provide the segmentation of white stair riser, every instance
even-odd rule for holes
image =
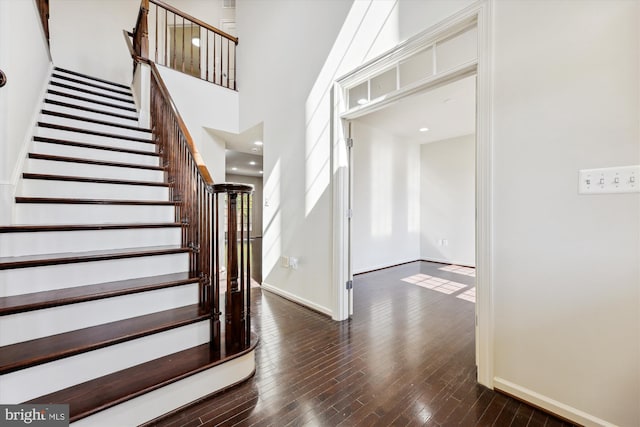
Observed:
[[[113,87],[114,88],[99,88],[94,85],[100,85],[95,82],[91,82],[91,85],[67,80],[58,77],[53,75],[50,81],[55,82],[66,85],[81,89],[88,90],[99,93],[111,96],[116,96],[125,99],[133,100],[133,96],[129,90],[128,93],[120,93],[123,92],[127,92],[127,90]],[[109,89],[113,89],[119,92],[113,92],[115,91]]]
[[[107,223],[130,223],[131,221],[155,223],[160,222],[174,222],[174,206],[168,206],[125,205],[61,204],[16,203],[15,212],[16,224],[34,224],[38,225],[51,224],[84,224]]]
[[[159,157],[150,155],[141,154],[137,154],[92,148],[80,147],[69,145],[44,142],[34,142],[31,153],[46,154],[67,157],[71,157],[95,160],[134,164],[150,166],[159,166]]]
[[[78,163],[29,158],[25,168],[25,172],[45,174],[63,175],[67,175],[71,173],[75,176],[114,179],[159,182],[163,182],[164,176],[164,172],[160,170],[154,170],[124,167],[109,166]]]
[[[87,82],[92,84],[99,85],[106,88],[114,88],[118,90],[128,90],[118,86],[92,79],[81,76],[75,75],[77,74],[68,73],[62,70],[54,70],[53,74],[55,74],[70,77],[77,80]],[[121,83],[126,85],[125,81]]]
[[[58,95],[50,93],[46,93],[46,98],[71,104],[113,113],[119,114],[123,114],[133,116],[137,116],[137,112],[112,106],[100,104],[94,102],[71,98],[63,95]]]
[[[118,117],[106,114],[97,113],[76,108],[62,106],[51,103],[44,103],[42,107],[44,109],[57,112],[74,115],[107,122],[115,124],[120,124],[130,126],[138,126],[137,120],[130,120],[126,118]],[[135,117],[135,113],[131,112],[130,114],[125,114],[117,113],[119,114],[127,116]],[[101,110],[98,108],[92,108],[95,110]],[[73,102],[68,102],[68,104],[73,104]]]
[[[19,191],[19,196],[33,197],[54,197],[58,198],[103,199],[117,200],[117,199],[149,201],[168,200],[169,192],[167,187],[148,186],[138,185],[129,185],[98,183],[66,181],[45,180],[33,179],[24,179],[21,184],[21,188]]]
[[[109,137],[65,130],[42,127],[37,127],[35,131],[36,136],[93,144],[111,147],[115,147],[150,152],[155,152],[157,146],[153,143]]]
[[[120,135],[124,137],[130,137],[147,139],[151,139],[153,137],[150,133],[139,130],[125,129],[120,127],[101,124],[81,120],[66,118],[44,113],[39,116],[39,121],[46,123],[54,124],[71,127],[90,130],[112,134]]]
[[[0,401],[5,404],[15,404],[108,374],[208,342],[209,336],[209,322],[205,320],[197,323],[104,348],[10,373],[0,377]]]
[[[177,254],[161,255],[99,261],[84,262],[14,269],[0,270],[0,297],[18,295],[79,286],[151,276],[184,272],[189,270],[188,253],[179,253]]]
[[[4,257],[54,253],[59,252],[75,252],[116,249],[120,248],[177,245],[181,245],[181,227],[168,227],[167,228],[113,229],[97,230],[28,232],[2,234],[0,238],[0,257]]]
[[[135,317],[198,303],[198,283],[188,285],[86,302],[4,316],[0,325],[0,346],[8,345],[102,324]]]
[[[71,427],[103,427],[140,425],[197,400],[247,379],[252,376],[255,371],[255,351],[253,350],[244,355],[150,392],[118,405],[72,423]]]
[[[105,96],[85,92],[78,90],[73,89],[49,84],[48,89],[54,91],[63,93],[66,95],[78,96],[92,100],[96,100],[102,102],[107,102],[114,105],[121,107],[126,107],[128,108],[135,107],[135,105],[127,101],[126,97],[122,96],[116,96],[117,99],[112,98]]]

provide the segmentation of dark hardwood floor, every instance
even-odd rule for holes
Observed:
[[[159,426],[306,426],[440,426],[561,426],[569,424],[510,398],[476,384],[474,357],[474,303],[456,297],[473,286],[474,278],[440,270],[441,264],[418,262],[357,276],[354,285],[354,319],[340,323],[257,288],[253,289],[253,325],[261,340],[257,350],[257,372],[252,379],[224,393],[201,402],[153,424]],[[450,294],[401,281],[416,274],[424,274],[468,285]]]

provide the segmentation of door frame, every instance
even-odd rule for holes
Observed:
[[[335,81],[332,92],[331,161],[333,184],[333,267],[332,276],[334,305],[333,318],[340,321],[349,318],[351,306],[351,294],[346,284],[350,277],[351,269],[349,219],[350,196],[349,187],[351,168],[349,164],[347,127],[349,120],[374,111],[415,93],[475,74],[477,79],[476,94],[476,323],[476,349],[477,381],[487,387],[493,388],[493,339],[494,325],[492,279],[493,275],[492,248],[493,219],[492,214],[492,71],[491,67],[492,53],[492,0],[480,0],[475,3],[400,44],[393,49],[353,70]],[[445,73],[424,79],[373,102],[349,111],[344,89],[374,76],[413,52],[422,50],[447,34],[452,34],[473,24],[477,24],[478,50],[477,60],[459,66]]]

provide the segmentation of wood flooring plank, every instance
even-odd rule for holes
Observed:
[[[338,322],[260,289],[252,290],[252,324],[262,340],[256,351],[257,373],[251,380],[219,395],[158,421],[154,425],[175,427],[198,419],[205,425],[279,426],[358,426],[425,425],[429,426],[478,425],[508,426],[514,421],[518,423],[555,418],[477,384],[475,366],[474,303],[400,281],[405,277],[419,273],[435,276],[444,272],[437,270],[442,264],[414,263],[355,277],[354,317],[349,321]]]

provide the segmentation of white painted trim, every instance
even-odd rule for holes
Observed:
[[[532,404],[545,410],[564,418],[585,426],[598,426],[615,427],[615,425],[599,418],[534,391],[521,386],[499,377],[495,377],[493,381],[495,388],[508,394]]]
[[[332,102],[332,116],[337,130],[342,114],[348,110],[343,99],[346,88],[362,82],[406,56],[475,23],[478,28],[477,84],[476,175],[476,210],[477,214],[476,235],[476,285],[477,289],[476,304],[476,361],[478,368],[478,383],[493,389],[494,351],[494,328],[492,280],[493,276],[492,199],[492,160],[493,156],[492,141],[492,52],[493,0],[480,0],[401,44],[394,49],[374,59],[336,80],[335,97],[343,102]],[[344,286],[348,260],[346,256],[348,244],[345,240],[345,199],[346,170],[339,157],[344,149],[345,141],[341,134],[333,134],[333,187],[334,213],[333,292],[337,309],[333,319],[340,320],[347,318],[342,308],[347,297],[347,292]]]
[[[350,88],[358,85],[384,71],[391,68],[398,62],[403,60],[422,50],[429,48],[439,41],[445,40],[459,33],[464,29],[474,25],[477,18],[477,11],[483,2],[483,0],[481,0],[462,10],[437,24],[399,44],[394,48],[372,59],[344,75],[335,80],[343,88]]]
[[[174,410],[182,407],[198,399],[209,395],[224,388],[246,380],[255,373],[255,351],[253,350],[244,355],[173,383],[118,405],[72,423],[73,427],[95,427],[128,426],[139,425]]]
[[[331,317],[333,315],[332,310],[326,307],[322,306],[304,298],[298,296],[289,292],[278,288],[263,282],[261,286],[262,289],[302,305],[326,315]]]
[[[42,83],[40,90],[40,102],[35,105],[32,112],[31,120],[29,121],[28,130],[25,135],[19,155],[13,169],[10,182],[1,182],[0,185],[6,186],[4,192],[9,195],[11,203],[9,209],[10,224],[15,223],[15,199],[24,167],[27,160],[27,156],[32,144],[33,137],[36,130],[37,121],[39,121],[42,107],[54,68],[54,65],[49,57],[49,68],[46,79]],[[44,31],[43,36],[44,39]]]
[[[475,268],[475,266],[472,266],[467,263],[463,262],[458,262],[441,258],[437,258],[431,257],[429,258],[422,258],[420,261],[439,263],[440,264],[454,265],[466,267]]]
[[[492,68],[493,58],[492,47],[493,27],[492,6],[494,0],[487,0],[478,5],[478,63],[476,103],[476,249],[476,348],[477,379],[479,383],[493,389],[494,355],[493,263],[493,150],[492,135],[493,121],[492,117],[493,105],[492,97],[493,91],[493,72]]]
[[[383,108],[398,101],[403,98],[423,91],[431,90],[473,75],[477,73],[477,61],[475,60],[460,65],[450,70],[431,76],[427,77],[381,97],[375,99],[364,105],[353,108],[343,113],[340,118],[352,120]]]
[[[333,88],[331,105],[332,133],[331,137],[332,145],[332,152],[330,163],[333,179],[332,187],[333,209],[332,227],[333,231],[333,248],[332,295],[334,303],[333,320],[340,321],[349,319],[349,296],[346,287],[346,283],[349,278],[348,261],[348,229],[346,221],[347,208],[349,204],[348,193],[349,172],[346,168],[348,161],[346,142],[344,132],[344,121],[339,118],[339,113],[346,110],[347,106],[344,97],[344,92],[340,85],[336,83]]]
[[[354,270],[353,275],[357,275],[376,271],[386,269],[393,268],[399,266],[421,261],[421,260],[413,258],[402,261],[394,261],[393,264],[380,264],[372,266],[368,266],[357,270]]]

